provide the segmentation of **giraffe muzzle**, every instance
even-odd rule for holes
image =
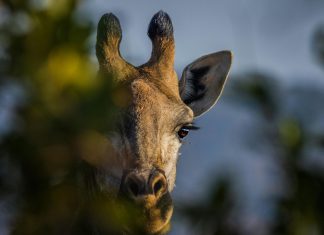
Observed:
[[[125,173],[121,184],[121,190],[125,196],[132,200],[137,201],[144,197],[150,197],[153,199],[157,200],[161,197],[168,192],[168,186],[166,178],[162,170],[155,169],[152,171],[145,171],[139,172],[134,170],[129,172]]]
[[[137,212],[139,213],[133,220],[133,226],[141,227],[146,234],[154,234],[158,232],[165,231],[169,229],[170,220],[173,212],[173,205],[171,196],[168,190],[168,185],[166,177],[163,171],[158,169],[155,169],[142,171],[134,170],[128,171],[124,173],[120,188],[120,195],[137,208]]]

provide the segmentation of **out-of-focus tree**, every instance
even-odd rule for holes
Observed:
[[[232,211],[235,205],[234,204],[233,192],[231,190],[231,184],[225,176],[213,184],[213,189],[209,193],[207,199],[197,204],[185,204],[179,205],[180,214],[185,217],[193,227],[193,234],[211,234],[228,235],[232,235],[239,234],[235,227],[233,227],[231,219],[232,215]]]
[[[321,25],[317,27],[313,36],[312,48],[315,56],[319,63],[321,67],[324,67],[324,25]]]
[[[276,161],[284,173],[284,185],[281,198],[272,198],[275,204],[276,212],[269,227],[268,231],[255,231],[255,234],[274,234],[289,235],[324,234],[324,181],[323,166],[321,159],[324,153],[324,137],[322,127],[314,126],[315,122],[324,119],[323,105],[324,95],[324,87],[308,84],[294,84],[288,88],[280,83],[280,79],[262,72],[251,72],[232,77],[225,93],[227,101],[237,103],[251,110],[263,120],[264,125],[244,136],[251,139],[253,143],[264,145],[274,153]],[[230,180],[226,184],[217,182],[212,188],[218,188],[218,194],[211,190],[209,195],[217,195],[208,203],[203,202],[195,206],[187,205],[181,208],[182,214],[190,223],[194,229],[198,230],[197,234],[212,234],[216,235],[231,234],[244,234],[240,226],[236,226],[235,221],[231,221],[231,212],[237,203],[232,198],[229,190],[227,196],[219,197],[225,189],[231,188]],[[320,66],[324,67],[324,29],[321,25],[315,32],[312,44],[313,52]]]
[[[79,0],[55,1],[35,1],[16,0],[0,2],[0,85],[1,97],[7,99],[4,103],[11,103],[11,118],[0,125],[10,125],[5,132],[0,133],[0,199],[11,197],[10,211],[14,211],[11,224],[12,234],[71,234],[78,210],[84,199],[80,190],[80,175],[81,159],[86,155],[90,155],[94,163],[101,160],[102,149],[106,146],[105,139],[100,136],[113,126],[112,114],[126,103],[122,89],[115,89],[110,79],[97,76],[96,67],[90,59],[91,48],[88,44],[89,35],[96,29],[87,21],[82,21],[75,15]],[[109,211],[106,204],[102,204],[101,208],[105,208]],[[6,110],[0,108],[0,114]]]
[[[265,89],[264,94],[272,93],[268,102],[260,102],[260,113],[269,124],[271,128],[266,128],[262,129],[262,134],[269,140],[265,143],[275,150],[277,160],[285,175],[285,184],[287,187],[283,193],[284,197],[276,201],[277,213],[274,219],[274,224],[269,234],[284,234],[288,235],[309,234],[322,234],[324,231],[323,223],[324,215],[323,210],[324,204],[321,199],[323,197],[324,179],[322,172],[324,166],[315,169],[311,167],[307,167],[305,162],[309,161],[310,150],[315,148],[320,149],[323,155],[324,151],[320,143],[318,133],[314,133],[307,117],[309,114],[313,118],[317,115],[318,119],[323,118],[323,113],[319,110],[310,114],[296,109],[305,109],[303,105],[316,106],[324,96],[324,90],[319,90],[311,86],[300,86],[296,85],[289,91],[282,89],[283,93],[272,92],[277,90],[270,86]],[[244,82],[244,87],[248,87],[253,86],[260,81],[260,76],[253,74],[249,74],[250,82]],[[291,99],[295,102],[302,101],[296,107],[287,107],[287,99]],[[278,109],[273,109],[269,118],[268,107],[273,107],[272,100],[277,100]],[[250,93],[251,99],[262,101],[257,95]],[[240,92],[236,89],[235,92]]]

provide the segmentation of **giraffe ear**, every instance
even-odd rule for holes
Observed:
[[[193,110],[195,118],[201,115],[210,109],[216,102],[221,94],[227,78],[231,65],[232,57],[232,53],[229,51],[222,51],[215,53],[211,54],[201,57],[190,64],[184,69],[179,85],[180,95],[185,104],[189,106]]]

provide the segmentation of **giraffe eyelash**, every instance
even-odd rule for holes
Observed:
[[[184,125],[181,127],[189,130],[198,130],[201,128],[192,124],[185,124],[187,125]]]

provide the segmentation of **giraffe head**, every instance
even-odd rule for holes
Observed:
[[[104,14],[100,20],[98,26],[96,52],[102,74],[112,74],[115,83],[122,85],[129,93],[131,100],[120,116],[116,130],[110,138],[115,150],[107,154],[108,162],[107,166],[100,166],[95,178],[97,184],[103,193],[108,193],[113,196],[123,195],[135,204],[141,207],[146,221],[144,230],[149,233],[154,233],[164,230],[169,224],[173,208],[170,192],[173,190],[175,183],[178,152],[183,139],[192,129],[196,129],[193,123],[194,119],[207,111],[215,104],[223,89],[231,64],[231,52],[223,51],[203,56],[194,61],[185,68],[179,81],[174,68],[175,45],[171,20],[165,12],[159,11],[152,19],[148,28],[148,35],[152,42],[152,54],[148,62],[138,67],[132,65],[124,60],[120,54],[119,49],[122,34],[119,20],[112,14]]]

